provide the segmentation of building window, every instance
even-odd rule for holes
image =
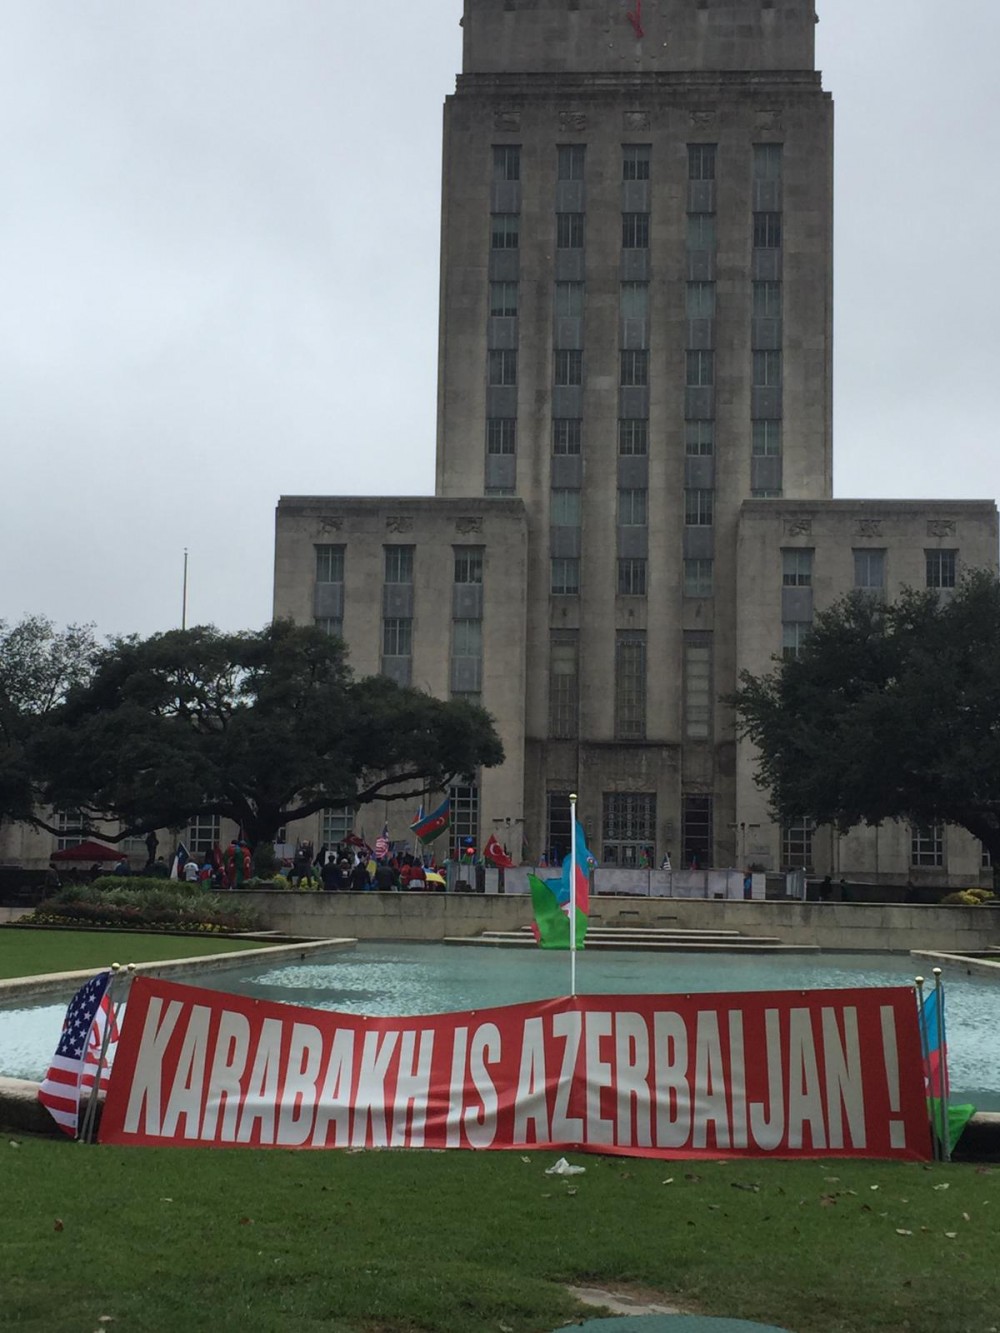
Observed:
[[[574,595],[579,593],[580,587],[580,562],[578,557],[569,558],[557,557],[551,559],[551,594],[556,595]]]
[[[327,545],[317,545],[315,549],[316,557],[316,582],[321,584],[338,583],[343,583],[344,579],[345,547],[341,545],[337,546]]]
[[[413,584],[413,575],[414,547],[406,545],[392,545],[384,547],[384,582],[395,584]]]
[[[603,822],[602,859],[605,865],[632,868],[652,865],[655,860],[656,836],[656,793],[638,792],[606,793],[603,797]]]
[[[700,558],[689,558],[684,560],[684,596],[703,598],[713,596],[713,577],[714,563],[712,559]]]
[[[911,826],[911,866],[941,867],[944,863],[944,832],[943,825],[938,823],[925,826]]]
[[[752,456],[757,457],[776,457],[781,456],[782,426],[780,419],[755,419],[752,423]]]
[[[649,214],[645,212],[623,213],[622,218],[622,249],[644,249],[649,247]]]
[[[450,693],[450,697],[452,701],[462,702],[478,706],[482,706],[482,694],[481,690],[457,690],[453,689]]]
[[[554,310],[557,317],[579,318],[583,316],[585,287],[583,282],[569,281],[561,281],[555,283],[554,294]]]
[[[500,182],[520,180],[520,161],[521,149],[519,145],[495,145],[493,149],[493,180]]]
[[[957,550],[938,549],[925,551],[926,577],[926,587],[933,589],[951,589],[956,586],[957,564]]]
[[[516,451],[516,418],[487,418],[487,452],[491,455],[513,455]]]
[[[618,594],[624,596],[645,596],[647,589],[646,582],[647,562],[645,558],[618,558]]]
[[[753,387],[780,387],[782,383],[782,354],[780,350],[754,350],[753,355]]]
[[[648,384],[649,351],[645,349],[636,349],[632,350],[620,350],[620,384],[625,387],[640,387]]]
[[[782,239],[782,215],[778,212],[758,212],[753,214],[753,248],[766,248],[773,249],[780,248]]]
[[[342,617],[316,617],[314,620],[314,626],[323,633],[332,637],[342,637],[343,625]]]
[[[684,646],[684,723],[685,735],[690,739],[708,739],[711,734],[712,710],[712,651],[709,643],[685,637]]]
[[[412,618],[388,617],[383,620],[383,657],[409,657],[412,653]]]
[[[690,526],[712,526],[714,519],[714,490],[706,488],[686,488],[685,493],[685,525]]]
[[[685,421],[685,451],[688,456],[712,456],[714,452],[714,435],[715,423],[711,420],[692,420]]]
[[[448,792],[450,800],[450,829],[449,854],[454,859],[460,857],[464,849],[470,846],[479,854],[479,796],[477,784],[450,787]],[[471,868],[467,873],[472,874]]]
[[[221,819],[219,815],[202,815],[194,818],[189,825],[187,832],[187,847],[189,852],[199,858],[204,851],[209,851],[221,842]]]
[[[70,830],[78,830],[83,826],[84,816],[80,810],[56,812],[56,825],[58,832],[56,840],[56,850],[60,851],[79,846],[84,840],[84,835],[79,832],[66,832]]]
[[[701,251],[714,250],[716,245],[715,224],[715,214],[687,214],[687,250],[692,251]]]
[[[482,620],[475,618],[453,619],[452,626],[452,652],[454,657],[461,657],[482,658]]]
[[[751,488],[751,499],[778,499],[782,498],[783,493],[780,489],[762,488]]]
[[[582,385],[583,380],[582,367],[582,351],[574,349],[557,349],[554,354],[554,385],[561,387]]]
[[[783,144],[778,143],[766,143],[753,145],[753,176],[755,181],[780,181],[782,177]]]
[[[804,643],[812,627],[811,622],[805,621],[787,621],[782,623],[782,659],[788,661],[797,659],[801,654]]]
[[[709,349],[687,350],[686,357],[686,384],[690,387],[708,387],[714,383],[714,351]]]
[[[584,214],[577,212],[559,212],[557,216],[557,236],[556,243],[558,249],[578,249],[583,247],[584,241]]]
[[[546,842],[545,853],[550,866],[560,865],[571,853],[571,833],[572,811],[569,791],[548,791],[546,798]]]
[[[644,418],[621,418],[618,423],[618,444],[619,454],[625,456],[645,456],[648,452],[648,420]]]
[[[645,282],[637,282],[630,281],[621,283],[620,292],[620,313],[623,318],[638,319],[647,319],[649,311],[649,284]]]
[[[483,549],[476,547],[455,547],[454,552],[454,584],[459,585],[482,585],[484,556]]]
[[[709,319],[715,317],[716,307],[716,284],[712,282],[689,282],[686,287],[686,313],[688,319]]]
[[[553,635],[550,644],[549,679],[549,735],[556,739],[572,739],[578,735],[579,696],[579,675],[578,640],[575,633],[561,632]]]
[[[710,181],[715,180],[716,155],[716,144],[688,144],[688,180],[693,181]]]
[[[354,812],[349,806],[339,808],[328,808],[323,811],[321,823],[321,841],[332,848],[341,842],[353,829]]]
[[[550,495],[550,521],[553,526],[564,527],[579,527],[581,520],[581,493],[579,489],[559,488],[552,488]]]
[[[586,145],[579,144],[557,145],[557,174],[559,180],[572,180],[579,181],[584,179]]]
[[[713,821],[713,797],[709,795],[689,795],[682,798],[682,846],[684,866],[693,869],[702,869],[710,867],[713,859],[712,852],[714,838]]]
[[[491,249],[496,250],[506,250],[519,248],[519,229],[520,219],[518,214],[492,214],[491,219]]]
[[[617,634],[616,641],[615,678],[615,734],[618,739],[644,739],[646,730],[646,642],[644,633],[624,631]]]
[[[787,871],[804,869],[811,872],[813,866],[813,842],[814,824],[810,818],[801,818],[782,826],[782,869]]]
[[[553,453],[557,455],[580,455],[582,446],[582,421],[577,418],[555,418],[552,423]]]
[[[494,317],[515,317],[518,313],[518,303],[519,287],[517,282],[509,281],[491,281],[490,286],[490,315]]]
[[[644,488],[618,488],[618,526],[645,526],[648,522],[648,491]]]
[[[765,281],[753,281],[753,298],[752,313],[755,318],[780,318],[782,314],[782,284],[778,281],[769,280]]]
[[[651,144],[624,144],[622,150],[622,179],[626,181],[635,180],[649,180],[650,174]]]
[[[813,550],[809,549],[796,549],[782,549],[782,586],[787,587],[812,587]]]
[[[488,357],[488,367],[489,385],[494,387],[503,386],[513,386],[517,384],[517,351],[513,349],[490,349]]]
[[[854,561],[854,587],[865,592],[883,594],[885,589],[885,549],[855,549],[853,553]]]
[[[508,497],[516,495],[516,489],[510,486],[490,485],[484,486],[484,495],[488,497]]]

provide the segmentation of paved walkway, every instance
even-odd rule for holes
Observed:
[[[649,1302],[621,1293],[613,1293],[600,1288],[584,1287],[568,1287],[569,1293],[584,1303],[597,1306],[612,1313],[612,1317],[599,1317],[576,1326],[583,1330],[591,1330],[595,1333],[792,1333],[772,1326],[735,1319],[685,1314],[675,1307],[660,1303]]]

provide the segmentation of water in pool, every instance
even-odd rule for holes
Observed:
[[[403,1015],[473,1009],[563,995],[569,990],[569,962],[567,954],[528,950],[509,951],[430,944],[361,944],[355,951],[274,967],[249,964],[238,970],[188,977],[191,984],[323,1009],[378,1015]],[[783,956],[582,952],[577,958],[579,993],[687,993],[784,989],[812,989],[908,984],[923,967],[906,955],[808,954]],[[949,1062],[954,1099],[972,1101],[979,1109],[1000,1111],[1000,985],[988,978],[947,973]],[[60,1003],[0,1007],[0,1075],[36,1079],[41,1077],[56,1044],[68,996]]]

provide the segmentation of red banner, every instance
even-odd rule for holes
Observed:
[[[139,977],[133,984],[99,1135],[104,1143],[188,1146],[310,1148],[552,1148],[650,1157],[841,1156],[928,1160],[931,1151],[914,996],[908,988],[663,996],[585,996],[458,1013],[398,1018],[371,1018],[278,1004]]]

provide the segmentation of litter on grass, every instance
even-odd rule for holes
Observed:
[[[559,1159],[549,1168],[545,1172],[546,1175],[572,1176],[585,1173],[586,1167],[570,1164],[564,1157]]]

